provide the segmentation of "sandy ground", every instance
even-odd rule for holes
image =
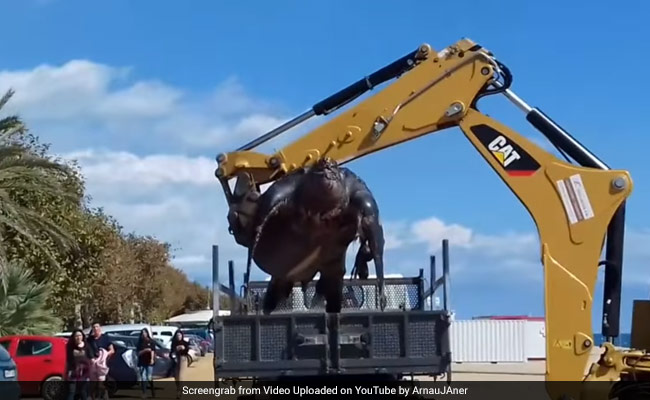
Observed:
[[[479,363],[459,364],[452,364],[452,381],[458,382],[467,381],[544,381],[545,363],[543,360],[520,363],[480,364]],[[200,358],[188,368],[187,381],[200,383],[199,385],[213,381],[213,357],[211,353],[204,357]],[[169,399],[176,399],[175,385],[161,384],[165,382],[173,382],[173,378],[156,380],[156,400]],[[138,386],[128,389],[121,390],[112,398],[119,399],[142,399]],[[432,378],[418,376],[417,380],[422,381],[432,380]],[[592,354],[592,361],[597,359],[598,353]],[[224,399],[233,397],[224,395]]]
[[[198,358],[187,370],[188,381],[200,381],[202,382],[213,381],[214,377],[213,368],[213,354],[209,353],[204,357]],[[166,378],[164,379],[159,379],[156,381],[173,381],[173,378]]]
[[[474,363],[452,364],[452,380],[459,381],[544,381],[545,361],[541,360],[524,363],[510,363],[488,364]],[[211,381],[214,379],[213,370],[213,357],[211,353],[201,358],[188,369],[188,381]],[[593,351],[590,361],[588,365],[597,360],[599,354]],[[418,380],[430,380],[433,378],[422,377]],[[173,380],[173,378],[167,378],[166,380]]]

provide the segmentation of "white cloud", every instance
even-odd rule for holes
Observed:
[[[194,265],[203,266],[210,264],[212,262],[206,256],[202,255],[186,255],[188,256],[174,257],[173,263],[177,265],[184,266]]]
[[[506,232],[498,234],[487,234],[475,232],[472,228],[455,223],[448,223],[437,217],[431,217],[409,222],[405,221],[395,222],[390,221],[385,224],[385,237],[390,238],[391,248],[395,249],[412,246],[424,245],[423,250],[432,253],[440,251],[443,239],[447,239],[451,246],[469,251],[479,251],[491,256],[517,255],[524,255],[532,251],[537,250],[538,242],[537,236],[531,233]]]
[[[268,115],[260,114],[253,114],[241,117],[235,121],[225,121],[220,124],[211,126],[206,129],[202,135],[189,135],[186,139],[188,143],[202,148],[206,148],[212,146],[221,146],[226,144],[235,142],[234,137],[238,145],[242,145],[285,122],[285,120]],[[161,127],[161,131],[167,131],[179,121],[173,121],[170,125]]]
[[[413,240],[426,243],[429,251],[436,251],[439,247],[443,239],[448,239],[456,245],[465,246],[469,245],[472,238],[472,233],[471,229],[455,224],[448,225],[436,217],[432,217],[427,219],[415,222],[412,226],[411,231],[414,236]]]
[[[212,162],[202,157],[154,156],[138,156],[125,152],[98,152],[89,150],[65,155],[78,159],[87,178],[89,190],[96,204],[101,204],[129,230],[134,230],[142,234],[150,234],[169,242],[177,249],[174,263],[193,275],[208,278],[211,270],[210,253],[212,244],[219,244],[222,264],[231,259],[235,261],[239,276],[245,267],[246,253],[227,232],[225,200],[214,176]],[[454,274],[478,268],[484,270],[472,276],[480,277],[492,272],[516,269],[526,262],[528,271],[535,254],[526,254],[526,248],[535,250],[534,241],[527,235],[494,236],[476,233],[471,229],[458,224],[449,224],[434,217],[419,221],[388,221],[384,223],[386,242],[386,273],[415,274],[425,261],[427,252],[438,252],[442,238],[449,239],[454,252]],[[351,269],[358,246],[353,244],[348,251],[348,270]],[[486,264],[496,260],[500,263],[477,266],[477,259]],[[259,279],[262,275],[256,268],[254,273]]]
[[[404,236],[404,230],[408,228],[408,223],[405,221],[387,221],[382,223],[384,229],[385,247],[386,250],[397,249],[402,247],[406,244]]]
[[[260,100],[248,94],[235,78],[230,78],[206,94],[191,93],[158,81],[131,81],[131,68],[114,67],[83,60],[74,60],[60,66],[42,65],[30,70],[0,71],[0,92],[13,87],[17,92],[5,111],[19,113],[40,137],[56,146],[57,151],[80,161],[94,205],[102,206],[130,231],[155,236],[172,244],[176,256],[173,263],[208,284],[211,270],[211,245],[219,244],[222,264],[234,259],[239,275],[245,267],[246,253],[227,232],[225,199],[214,175],[216,153],[234,148],[286,121],[290,113],[271,101]],[[538,280],[542,278],[537,235],[530,232],[504,232],[497,234],[478,232],[467,226],[431,217],[418,221],[385,221],[386,272],[412,275],[428,265],[428,254],[439,253],[442,238],[450,239],[453,280],[494,281],[495,272],[501,280]],[[650,231],[627,233],[626,264],[626,280],[647,279],[640,271],[641,260],[650,258],[650,249],[646,244],[650,238]],[[277,148],[312,126],[317,120],[312,121],[258,149]],[[351,246],[348,258],[349,269],[358,246]]]
[[[131,153],[86,150],[68,154],[64,157],[78,159],[88,180],[88,187],[96,204],[101,204],[128,229],[144,234],[151,234],[169,242],[179,249],[174,263],[187,271],[208,278],[211,270],[210,251],[212,244],[219,244],[223,263],[230,259],[235,260],[239,275],[245,267],[246,253],[227,232],[225,199],[215,178],[213,161],[204,157],[194,157],[171,155],[138,156]],[[449,240],[453,260],[452,265],[454,278],[461,281],[480,280],[495,276],[508,281],[542,281],[542,271],[539,242],[536,234],[529,232],[506,232],[495,234],[483,233],[458,223],[448,223],[437,217],[431,217],[416,221],[384,221],[387,273],[416,274],[418,269],[427,267],[427,254],[440,254],[442,239]],[[626,261],[626,282],[638,282],[643,276],[637,266],[640,260],[650,257],[650,251],[645,245],[650,239],[650,231],[631,231],[627,234]],[[351,245],[348,254],[348,270],[351,269],[358,245]],[[261,277],[259,271],[255,270],[256,277]]]
[[[83,147],[104,147],[113,150],[123,150],[122,145],[144,149],[157,149],[178,152],[180,148],[196,150],[208,149],[215,154],[217,145],[224,150],[244,143],[287,120],[286,111],[271,103],[258,100],[247,94],[236,78],[230,78],[206,95],[192,93],[156,80],[132,80],[130,67],[114,67],[85,60],[73,60],[59,66],[44,64],[28,70],[0,71],[0,93],[12,88],[17,92],[3,111],[20,114],[32,128],[42,128],[48,140],[68,152]]]
[[[107,100],[106,95],[110,82],[124,76],[128,70],[113,68],[83,60],[73,60],[59,67],[50,65],[41,65],[31,70],[9,71],[0,72],[0,87],[3,91],[10,88],[14,89],[16,93],[6,110],[11,110],[15,109],[21,113],[28,114],[34,118],[53,119],[63,120],[93,113],[95,108]]]
[[[128,152],[97,151],[92,149],[74,152],[63,155],[65,158],[78,160],[84,166],[83,173],[87,179],[104,184],[147,186],[146,187],[173,184],[186,184],[211,186],[217,183],[214,173],[216,166],[215,160],[204,157],[191,157],[175,154],[156,154],[141,157]]]
[[[386,236],[391,238],[391,250],[401,255],[410,253],[421,254],[425,252],[441,254],[442,239],[448,239],[453,259],[452,272],[456,279],[467,280],[479,280],[489,276],[499,276],[499,279],[540,281],[544,278],[539,238],[536,232],[507,232],[491,234],[477,232],[469,227],[453,223],[447,223],[435,216],[409,223],[403,221],[396,224],[386,224]],[[624,283],[635,285],[650,285],[645,265],[650,258],[650,250],[647,245],[650,240],[650,230],[635,230],[627,228],[624,252]],[[413,265],[403,260],[398,260],[398,265]],[[598,273],[602,275],[602,268]]]
[[[236,244],[227,231],[226,204],[222,191],[214,175],[214,162],[204,157],[193,157],[174,155],[160,155],[140,156],[124,151],[120,152],[81,150],[62,155],[63,158],[78,160],[86,180],[87,191],[92,195],[92,204],[104,207],[105,211],[116,218],[127,232],[134,231],[139,234],[150,235],[171,244],[175,257],[172,263],[206,284],[211,273],[211,246],[217,243],[220,247],[221,259],[224,263],[229,259],[237,260],[238,271],[243,270],[246,254],[244,248]]]
[[[106,98],[98,102],[95,109],[98,116],[104,118],[152,118],[164,116],[171,112],[175,111],[176,103],[181,99],[181,92],[171,88],[163,84],[156,82],[138,82],[133,85],[124,89],[110,93]]]

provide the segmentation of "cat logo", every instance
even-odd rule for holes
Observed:
[[[496,159],[502,167],[505,173],[513,177],[521,177],[532,176],[536,171],[540,169],[540,165],[535,159],[516,143],[505,135],[492,127],[484,124],[480,124],[470,127],[470,130],[476,137]]]
[[[514,161],[520,159],[521,157],[517,151],[511,146],[503,136],[498,136],[488,144],[488,148],[499,162],[500,162],[502,166],[507,167]]]

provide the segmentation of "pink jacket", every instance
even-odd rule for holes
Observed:
[[[92,381],[105,381],[108,373],[109,369],[107,365],[108,356],[108,352],[104,349],[100,349],[98,357],[92,362],[90,370],[90,376]]]

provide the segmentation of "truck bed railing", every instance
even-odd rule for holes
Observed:
[[[385,278],[385,293],[387,300],[386,310],[424,310],[424,280],[422,270],[420,276],[411,278]],[[375,311],[380,310],[377,279],[355,280],[346,279],[344,283],[342,312],[367,311]],[[295,285],[291,293],[287,299],[279,303],[273,314],[296,312],[325,312],[324,302],[317,302],[315,295],[316,281],[311,281],[303,293],[301,285]],[[256,281],[249,284],[248,298],[243,300],[247,306],[244,313],[253,314],[261,313],[263,299],[267,289],[268,281]]]

